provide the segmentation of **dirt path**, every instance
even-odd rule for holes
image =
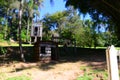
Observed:
[[[91,60],[95,58],[93,58],[83,61],[85,60],[78,58],[79,59],[74,58],[76,59],[67,58],[69,59],[60,59],[63,61],[59,61],[57,62],[53,61],[49,63],[42,63],[42,64],[39,62],[35,63],[31,63],[15,62],[8,65],[1,66],[0,69],[0,73],[5,73],[4,75],[6,78],[11,77],[17,76],[24,75],[28,76],[32,78],[32,80],[76,80],[78,77],[83,75],[85,71],[81,70],[81,66],[82,68],[85,67],[92,67],[92,69],[103,69],[103,71],[106,67],[106,65],[105,61],[100,60],[96,59],[98,60]],[[98,80],[100,79],[96,79],[94,80]],[[3,80],[5,80],[4,78]]]
[[[34,80],[39,80],[37,79],[42,80],[75,80],[82,72],[80,69],[80,65],[77,64],[79,63],[61,63],[63,64],[58,64],[52,67],[52,65],[50,70],[35,70],[34,74],[33,72],[32,75]]]
[[[64,63],[54,62],[44,64],[36,63],[23,63],[21,62],[12,64],[11,66],[2,66],[1,69],[2,72],[6,73],[7,77],[11,77],[15,76],[24,75],[30,76],[32,79],[33,80],[76,80],[77,77],[83,74],[83,71],[80,70],[80,66],[83,65],[80,61],[76,61],[78,62],[68,62]]]

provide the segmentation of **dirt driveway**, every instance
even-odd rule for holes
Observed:
[[[11,77],[15,76],[24,75],[28,76],[32,78],[32,80],[76,80],[78,77],[83,75],[84,73],[84,71],[79,68],[86,66],[87,67],[92,66],[93,69],[99,68],[100,69],[104,69],[106,67],[106,63],[103,61],[84,61],[77,59],[69,59],[71,60],[67,59],[69,60],[53,61],[49,63],[42,63],[42,64],[39,62],[35,63],[31,63],[15,62],[8,65],[7,64],[3,66],[0,67],[1,68],[0,71],[1,72],[5,73],[6,78],[7,77]]]

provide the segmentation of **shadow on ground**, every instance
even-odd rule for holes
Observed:
[[[18,72],[26,69],[37,68],[38,68],[44,71],[48,70],[53,69],[56,64],[60,64],[70,62],[72,63],[82,61],[82,63],[92,67],[92,69],[104,70],[106,67],[106,62],[105,49],[97,49],[81,48],[76,48],[76,50],[73,50],[75,49],[70,47],[65,50],[61,47],[58,52],[59,52],[60,56],[59,55],[59,60],[57,61],[52,61],[48,63],[41,63],[40,61],[34,62],[34,60],[32,56],[34,54],[33,47],[29,47],[29,48],[26,47],[22,49],[25,51],[22,51],[26,54],[25,58],[26,57],[27,62],[20,65],[22,66],[15,68],[15,72],[16,71]],[[16,61],[16,62],[21,63],[20,57],[19,57],[20,55],[18,51],[18,47],[13,47],[15,48],[11,47],[13,48],[7,48],[9,49],[8,52],[8,53],[5,60],[4,59],[4,63],[2,60],[3,60],[1,56],[0,60],[0,64],[4,64],[2,65],[7,64],[9,67],[9,65],[13,65],[11,64]],[[34,65],[29,65],[32,64]]]

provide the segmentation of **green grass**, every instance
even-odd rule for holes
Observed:
[[[12,77],[5,80],[32,80],[30,77],[23,75],[14,77]]]
[[[31,80],[33,79],[29,76],[23,75],[11,77],[7,75],[8,74],[4,72],[0,72],[0,80]]]
[[[91,66],[83,66],[79,68],[84,71],[84,74],[83,75],[78,77],[77,80],[95,80],[93,79],[98,80],[107,80],[108,75],[106,70],[94,69],[93,70]]]
[[[34,45],[28,44],[22,44],[22,46],[32,46]],[[9,46],[19,46],[19,44],[12,44]]]
[[[1,43],[0,41],[0,46],[5,46],[3,47],[8,46],[19,46],[19,43],[15,42],[3,41]],[[34,46],[31,44],[22,44],[22,46]]]
[[[86,74],[88,73],[84,73],[84,75],[77,78],[77,80],[93,80],[93,76],[91,75]]]

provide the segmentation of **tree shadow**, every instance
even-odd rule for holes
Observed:
[[[42,63],[39,67],[41,70],[46,71],[52,69],[54,69],[54,67],[56,64],[60,64],[58,63],[60,62],[52,61],[48,63]]]
[[[58,50],[60,50],[59,52],[60,56],[58,61],[51,61],[47,63],[43,63],[39,61],[35,62],[32,56],[30,55],[34,54],[33,49],[30,49],[33,47],[28,48],[27,49],[25,48],[23,49],[26,55],[26,60],[27,60],[26,64],[29,63],[36,63],[36,65],[28,66],[27,67],[23,65],[24,66],[19,67],[14,70],[18,72],[26,69],[37,68],[42,70],[45,71],[52,69],[54,69],[54,66],[57,64],[67,63],[69,62],[73,63],[75,62],[82,61],[84,65],[85,64],[87,63],[88,66],[92,66],[94,70],[95,69],[100,69],[105,68],[106,64],[106,62],[105,49],[96,49],[82,48],[78,48],[76,49],[76,53],[74,53],[73,48],[67,48],[69,49],[66,49],[70,51],[67,53],[62,52],[62,48]],[[18,48],[12,49],[10,48],[12,55],[8,56],[8,58],[9,56],[8,61],[14,62],[15,61],[22,62],[19,60],[21,59],[17,57],[21,54],[17,53],[19,52],[14,50],[18,50]],[[29,57],[30,56],[32,57]]]

